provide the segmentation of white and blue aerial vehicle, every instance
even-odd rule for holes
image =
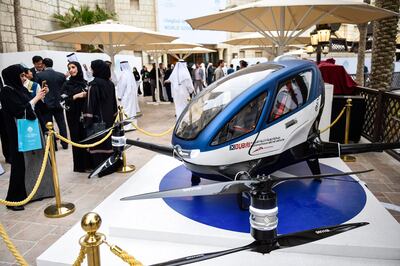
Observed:
[[[320,140],[318,127],[324,104],[324,84],[320,73],[315,63],[303,60],[290,60],[277,62],[259,64],[236,72],[210,85],[191,101],[178,119],[173,133],[171,146],[164,146],[137,140],[126,139],[126,144],[140,147],[178,158],[193,174],[192,182],[196,184],[202,178],[220,181],[228,181],[245,178],[249,176],[267,175],[287,166],[305,160],[314,175],[321,174],[318,159],[350,154],[399,148],[400,143],[340,144]],[[121,159],[119,139],[119,148],[108,160],[92,173],[94,177]],[[117,125],[114,139],[122,135]]]
[[[116,123],[113,138],[115,153],[91,174],[100,175],[121,161],[121,151],[128,145],[133,145],[178,158],[192,174],[192,187],[175,189],[130,196],[120,199],[127,200],[210,195],[233,194],[241,195],[245,193],[250,198],[249,221],[254,242],[242,247],[181,258],[155,265],[182,265],[206,260],[236,252],[248,250],[265,254],[275,250],[305,244],[368,225],[367,221],[329,226],[283,235],[277,234],[278,214],[277,196],[273,189],[277,184],[285,181],[314,178],[321,180],[321,178],[339,180],[345,182],[359,182],[355,179],[347,180],[335,179],[334,176],[355,174],[359,172],[335,174],[321,174],[318,158],[337,157],[341,155],[400,148],[400,143],[345,144],[324,142],[320,139],[318,128],[324,105],[324,84],[319,71],[315,63],[301,60],[292,60],[270,63],[262,63],[234,73],[210,85],[191,101],[178,119],[173,134],[171,147],[136,140],[126,139],[123,134],[123,123]],[[272,175],[276,170],[305,160],[313,175],[309,176],[285,177]],[[202,177],[220,182],[207,185],[199,185]],[[243,197],[238,197],[241,208]]]

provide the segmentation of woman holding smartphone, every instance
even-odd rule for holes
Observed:
[[[67,65],[70,78],[64,84],[61,91],[64,99],[65,99],[66,115],[71,138],[72,141],[77,142],[81,141],[86,137],[83,122],[83,109],[87,95],[86,89],[87,83],[84,78],[82,68],[79,62],[72,61]],[[73,157],[73,172],[86,172],[92,170],[89,154],[86,149],[72,147]]]
[[[4,86],[1,90],[0,95],[0,99],[6,122],[6,129],[9,136],[9,142],[11,166],[10,180],[6,200],[11,201],[19,201],[24,200],[31,191],[38,175],[40,166],[43,159],[43,149],[39,150],[24,152],[18,152],[18,145],[17,128],[15,120],[24,118],[30,120],[35,120],[37,117],[35,111],[35,106],[46,96],[46,88],[41,88],[33,98],[23,84],[25,80],[24,67],[18,64],[15,64],[3,69],[2,74],[4,81]],[[32,200],[36,200],[54,196],[54,190],[51,175],[51,169],[49,164],[48,164],[41,184],[37,192]],[[24,206],[7,206],[7,208],[16,211],[23,210]],[[29,168],[29,172],[24,170]],[[33,178],[28,177],[33,175]]]

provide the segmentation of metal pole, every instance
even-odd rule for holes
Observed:
[[[88,234],[80,238],[79,242],[82,247],[86,250],[88,266],[100,266],[101,264],[100,255],[100,251],[99,247],[106,239],[105,235],[97,232],[101,225],[101,218],[98,214],[93,212],[89,212],[83,216],[81,222],[81,226],[83,230]]]
[[[284,44],[285,40],[284,36],[285,26],[285,7],[281,7],[280,10],[280,30],[278,36],[278,43],[277,56],[282,55],[284,51]]]
[[[137,168],[133,165],[127,165],[126,155],[126,151],[124,150],[122,150],[122,159],[123,163],[121,167],[116,171],[119,173],[126,173],[134,171]],[[124,119],[124,115],[123,106],[119,106],[119,120],[121,123]],[[125,132],[123,124],[121,130],[122,131],[125,136]]]
[[[155,54],[155,60],[156,64],[155,62],[156,79],[156,87],[155,96],[156,102],[160,102],[159,87],[159,83],[158,66],[158,54]]]
[[[56,203],[57,204],[48,206],[44,211],[45,216],[49,218],[57,218],[66,216],[74,212],[75,208],[74,204],[70,203],[62,203],[61,198],[57,167],[55,153],[55,145],[54,141],[53,134],[49,134],[48,137],[50,137],[50,156],[52,171],[53,180]],[[53,122],[49,122],[45,125],[49,131],[53,130]]]
[[[319,43],[316,48],[316,61],[318,65],[321,61],[321,53],[322,51],[321,46]]]
[[[115,54],[113,44],[112,32],[109,32],[110,50],[110,55],[113,68],[114,66],[115,68]],[[112,67],[111,70],[112,71],[113,71]]]
[[[351,115],[352,99],[347,99],[346,110],[346,117],[345,130],[345,134],[344,143],[347,144],[349,143],[349,139],[350,121]],[[357,159],[353,156],[346,155],[342,156],[343,161],[348,162],[355,162],[356,160]]]

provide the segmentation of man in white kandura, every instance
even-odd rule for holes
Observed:
[[[137,85],[135,79],[128,62],[126,61],[121,61],[120,65],[121,67],[121,73],[120,77],[118,81],[118,93],[117,91],[118,99],[120,100],[124,110],[128,117],[136,116],[137,112],[137,100],[138,102],[137,95],[138,91],[137,90]],[[125,130],[132,129],[132,125],[131,124],[124,126]],[[137,124],[136,118],[133,123]]]
[[[190,73],[189,73],[186,62],[182,61],[178,61],[172,72],[168,80],[170,81],[171,85],[171,91],[175,106],[176,114],[176,119],[178,119],[180,115],[188,103],[190,99],[190,94],[194,93],[194,89]]]

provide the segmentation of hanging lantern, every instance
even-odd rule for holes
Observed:
[[[331,31],[330,27],[326,24],[322,25],[319,25],[317,28],[317,32],[318,40],[319,44],[328,44],[330,40],[331,32]]]
[[[310,41],[312,46],[317,46],[318,44],[319,39],[318,37],[318,33],[315,29],[314,31],[310,33]]]
[[[329,53],[329,46],[324,46],[322,51],[323,55],[324,53],[325,55]]]
[[[311,54],[310,55],[314,52],[314,47],[310,44],[308,45],[307,45],[305,49],[307,54]]]

